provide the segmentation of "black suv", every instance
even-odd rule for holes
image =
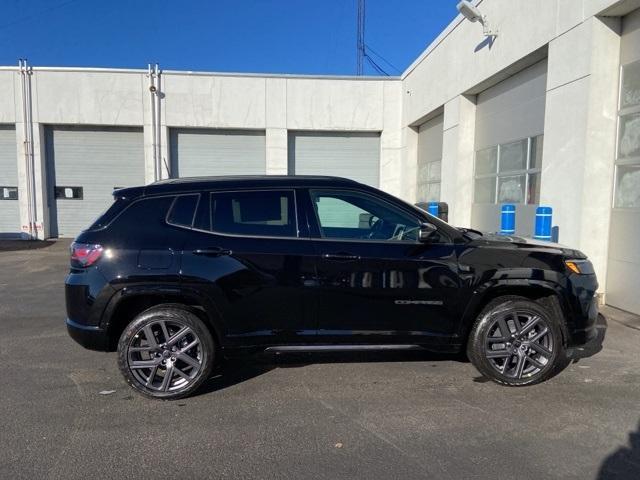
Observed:
[[[456,228],[382,191],[346,179],[317,176],[178,178],[114,192],[115,202],[90,228],[80,234],[71,247],[71,269],[66,281],[67,325],[70,335],[86,348],[118,351],[119,366],[128,384],[147,396],[171,399],[189,395],[208,378],[217,359],[239,351],[303,351],[373,349],[423,349],[442,352],[465,352],[482,374],[503,385],[527,385],[543,381],[566,365],[569,351],[595,337],[597,281],[592,265],[581,252],[552,244]]]

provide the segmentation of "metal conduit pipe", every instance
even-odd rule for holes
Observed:
[[[150,93],[150,110],[151,116],[150,121],[151,125],[152,147],[152,155],[154,167],[154,181],[159,180],[159,173],[157,155],[156,115],[156,106],[155,93],[156,89],[155,80],[155,72],[151,64],[148,64],[149,91]]]
[[[35,171],[33,151],[32,99],[31,90],[31,81],[32,69],[28,65],[26,59],[19,59],[19,72],[21,77],[21,81],[23,124],[23,144],[25,160],[26,185],[28,228],[30,239],[37,238],[38,234],[37,229],[37,215],[35,193]]]

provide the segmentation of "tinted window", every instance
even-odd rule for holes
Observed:
[[[152,235],[159,228],[166,227],[165,220],[168,211],[173,202],[174,197],[153,197],[135,201],[118,216],[116,217],[111,226],[115,232],[128,236],[132,233],[144,232]]]
[[[212,230],[217,232],[233,234],[265,236],[293,237],[297,236],[294,195],[292,191],[255,191],[253,192],[236,192],[214,193],[211,197],[211,204]]]
[[[311,193],[322,236],[328,238],[368,240],[411,241],[416,241],[420,224],[419,220],[386,202],[373,196],[358,192],[344,191],[313,190]]]
[[[102,228],[109,224],[129,203],[128,201],[121,198],[117,198],[114,202],[105,212],[100,215],[88,229],[89,230],[97,230]]]
[[[167,217],[167,222],[174,225],[189,227],[193,226],[193,221],[200,194],[194,194],[192,195],[185,195],[177,196]]]

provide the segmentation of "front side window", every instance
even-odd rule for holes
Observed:
[[[474,200],[475,203],[508,203],[535,204],[539,203],[542,148],[543,136],[537,136],[490,147],[476,152]]]
[[[341,190],[311,190],[311,196],[322,237],[332,239],[386,241],[417,241],[420,224],[419,220],[388,203],[371,195],[360,192]]]
[[[295,210],[295,200],[293,191],[264,190],[266,191],[257,191],[221,192],[211,194],[211,227],[214,232],[237,235],[283,237],[297,237],[297,226]]]

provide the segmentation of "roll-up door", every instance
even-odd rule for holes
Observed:
[[[440,189],[441,165],[443,146],[443,116],[442,114],[422,124],[418,130],[418,151],[417,188],[416,199],[420,202],[425,202],[440,201]]]
[[[173,177],[215,176],[228,175],[262,175],[266,173],[266,154],[265,135],[263,131],[220,130],[212,129],[180,129],[171,129],[170,135],[171,167]]]
[[[379,133],[347,132],[289,132],[289,174],[306,175],[329,175],[349,178],[378,188],[379,183],[380,137]]]
[[[640,283],[640,250],[637,245],[640,234],[640,9],[622,18],[621,54],[621,86],[618,122],[618,146],[617,150],[613,208],[611,214],[610,235],[606,289],[606,302],[613,306],[640,315],[640,298],[638,294]]]
[[[132,128],[114,128],[53,126],[46,129],[46,149],[49,190],[49,204],[51,219],[50,224],[51,236],[72,237],[91,224],[96,217],[112,203],[113,189],[144,184],[144,143],[142,129]]]
[[[0,126],[0,237],[18,237],[21,231],[20,224],[18,195],[17,152],[15,129],[13,126]]]
[[[516,234],[527,236],[533,235],[535,209],[539,201],[547,71],[546,59],[530,66],[480,93],[477,98],[475,136],[474,202],[472,209],[472,226],[482,230],[495,231],[499,229],[501,203],[517,204]]]

